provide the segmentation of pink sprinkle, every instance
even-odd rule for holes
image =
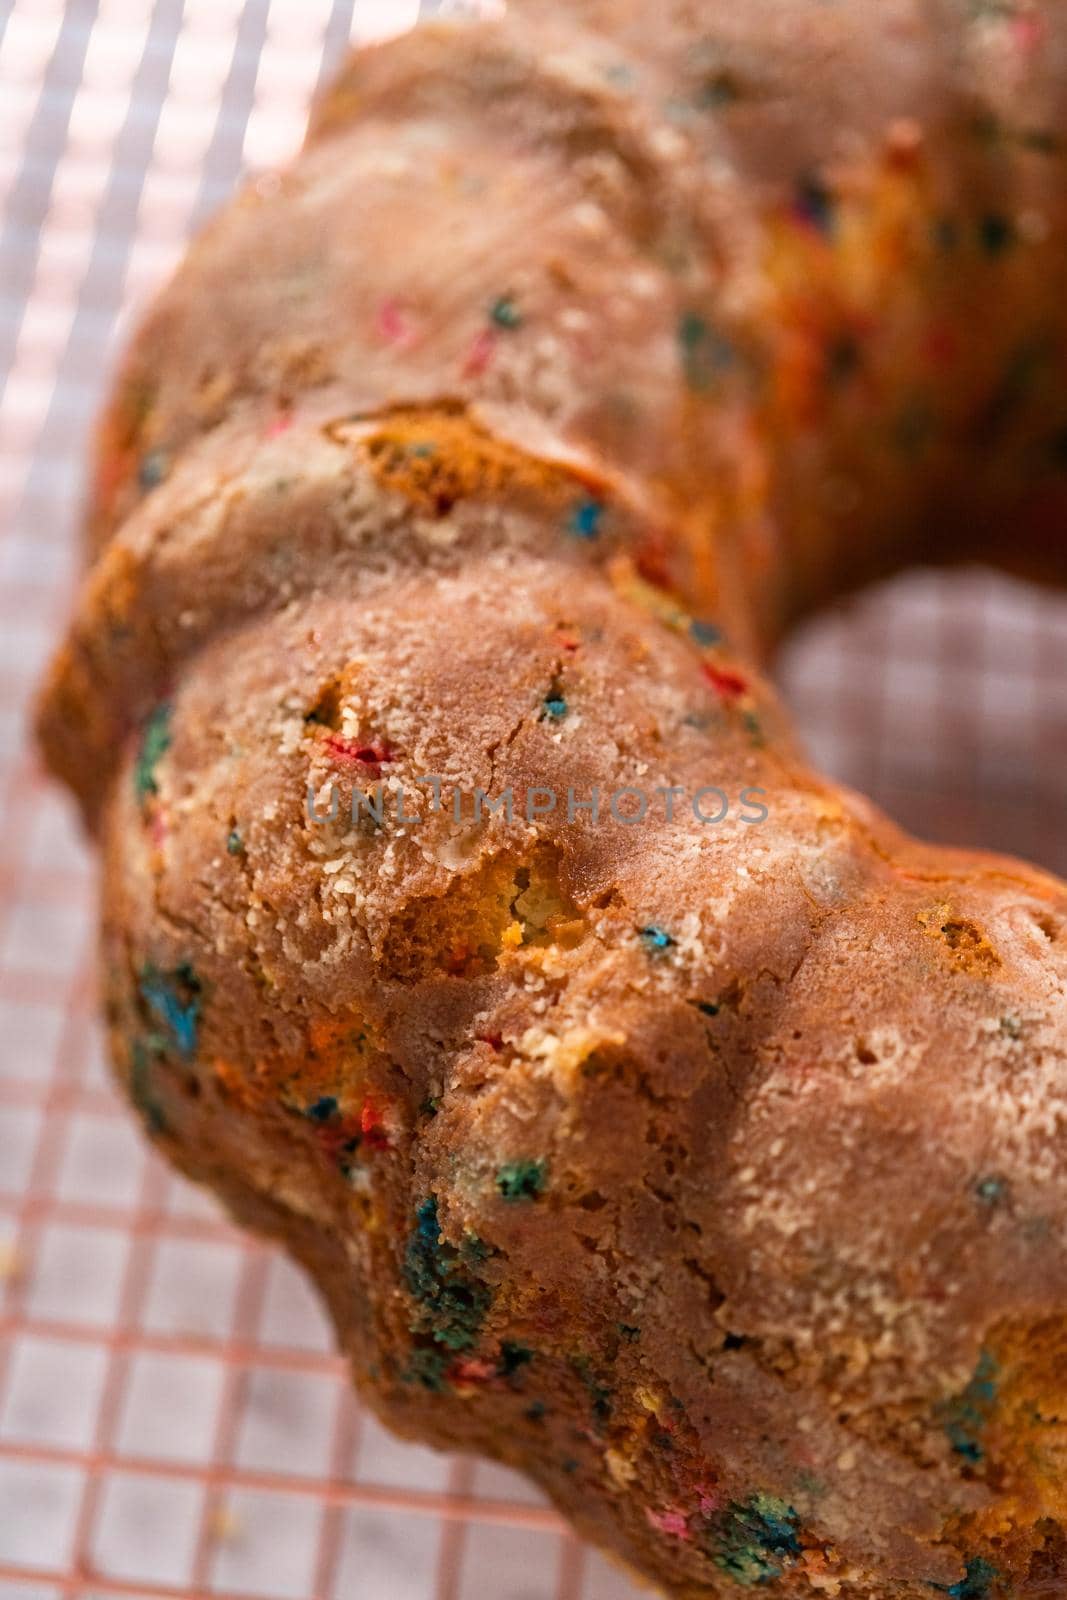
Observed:
[[[379,307],[376,322],[378,334],[386,344],[400,348],[409,348],[415,341],[417,334],[414,320],[397,298],[387,298]]]
[[[1011,29],[1017,46],[1021,52],[1028,54],[1036,50],[1044,40],[1046,30],[1044,20],[1038,13],[1031,13],[1014,17],[1011,22]]]
[[[709,1515],[719,1509],[723,1503],[721,1495],[716,1490],[710,1490],[703,1486],[698,1486],[699,1501],[698,1508],[702,1515]]]
[[[293,416],[291,411],[287,409],[282,411],[272,420],[267,429],[267,440],[274,440],[288,431],[293,426]]]
[[[689,1540],[690,1534],[686,1517],[681,1511],[671,1510],[656,1512],[646,1507],[646,1517],[650,1525],[658,1531],[685,1541]]]
[[[496,340],[493,330],[487,328],[479,332],[472,344],[463,367],[463,377],[476,378],[481,376],[489,369],[496,347]]]

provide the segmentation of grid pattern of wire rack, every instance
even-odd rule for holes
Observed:
[[[109,1084],[93,1019],[93,870],[65,802],[44,784],[26,735],[27,698],[71,598],[86,435],[129,316],[172,266],[189,235],[247,172],[283,161],[300,141],[310,94],[352,37],[369,38],[414,22],[418,0],[0,0],[0,1600],[121,1596],[272,1600],[533,1600],[629,1600],[628,1580],[573,1540],[538,1495],[512,1473],[396,1443],[350,1395],[317,1302],[286,1260],[238,1235],[207,1198],[173,1177],[146,1151]],[[951,578],[915,573],[810,625],[785,653],[782,675],[817,759],[922,832],[1020,851],[1067,872],[1067,840],[1057,822],[1067,793],[1067,608],[1057,599],[978,573]]]

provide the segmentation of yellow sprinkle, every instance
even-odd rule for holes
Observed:
[[[605,1461],[610,1477],[618,1488],[624,1489],[632,1482],[636,1474],[635,1464],[619,1451],[609,1448],[605,1453]]]

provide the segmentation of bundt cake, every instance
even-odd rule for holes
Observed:
[[[795,617],[906,562],[984,559],[1049,582],[1067,572],[1067,6],[1050,0],[522,0],[496,21],[436,23],[355,56],[315,112],[306,149],[291,171],[257,180],[200,240],[134,340],[100,433],[84,587],[41,700],[40,732],[49,765],[75,792],[104,853],[103,976],[113,1062],[154,1142],[252,1228],[283,1241],[319,1283],[363,1396],[402,1435],[494,1456],[531,1474],[582,1533],[678,1600],[761,1592],[853,1600],[1048,1600],[1067,1591],[1067,888],[1011,859],[922,845],[807,765],[763,668]]]

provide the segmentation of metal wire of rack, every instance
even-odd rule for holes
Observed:
[[[93,1019],[93,870],[65,803],[44,784],[25,733],[26,701],[69,602],[77,564],[75,531],[87,430],[128,316],[178,258],[186,238],[247,170],[282,161],[300,141],[311,91],[351,37],[396,30],[415,20],[418,0],[0,0],[0,888],[0,1600],[125,1596],[199,1600],[475,1600],[629,1600],[629,1581],[575,1542],[534,1490],[502,1470],[396,1443],[351,1396],[317,1302],[285,1259],[237,1233],[209,1200],[171,1175],[146,1151],[109,1084]],[[1067,843],[1057,822],[1067,790],[1067,606],[979,573],[951,580],[917,573],[810,626],[785,654],[782,674],[817,758],[922,833],[1016,850],[1067,872]]]

